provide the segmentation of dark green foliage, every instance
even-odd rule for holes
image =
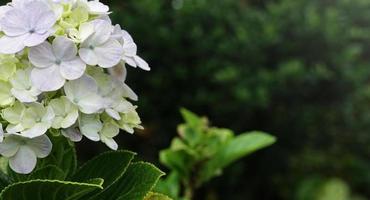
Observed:
[[[219,126],[228,127],[238,132],[245,130],[261,130],[274,133],[279,139],[279,143],[255,157],[248,158],[248,164],[240,164],[227,172],[227,176],[214,185],[211,193],[215,191],[221,199],[294,199],[294,194],[300,181],[314,174],[331,177],[335,176],[344,179],[354,191],[369,197],[370,175],[369,149],[370,137],[370,89],[369,85],[370,65],[370,1],[366,0],[205,0],[124,0],[108,1],[114,11],[114,21],[118,22],[132,34],[139,47],[139,53],[151,64],[153,71],[145,74],[129,69],[129,82],[140,95],[140,108],[148,135],[152,135],[151,140],[159,146],[137,145],[141,152],[146,152],[155,159],[155,151],[168,145],[176,124],[180,122],[179,115],[174,111],[183,106],[208,116]],[[178,9],[174,9],[173,2],[181,2],[175,5]],[[238,181],[236,177],[246,177]]]

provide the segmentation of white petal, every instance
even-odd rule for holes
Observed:
[[[109,68],[114,66],[118,64],[122,58],[123,54],[123,50],[121,46],[118,41],[112,39],[105,43],[101,46],[95,48],[95,53],[98,57],[98,65],[101,67],[105,68]]]
[[[114,107],[114,109],[121,113],[127,113],[132,111],[136,109],[135,108],[130,102],[126,100],[122,100],[119,104]]]
[[[79,101],[78,104],[79,108],[82,113],[88,114],[92,114],[100,112],[100,110],[104,108],[104,102],[102,98],[100,96],[96,95],[89,95],[91,96],[87,96]]]
[[[136,101],[138,100],[138,96],[127,84],[123,83],[124,96],[131,99],[131,100]]]
[[[150,68],[147,62],[140,57],[138,56],[134,56],[134,59],[137,64],[137,66],[144,70],[149,71],[150,71]]]
[[[62,88],[65,83],[65,79],[61,76],[60,72],[59,67],[54,66],[52,67],[42,69],[34,68],[31,73],[31,80],[33,85],[40,90],[45,92],[50,91],[55,91],[61,88]]]
[[[27,22],[28,22],[27,16],[20,10],[18,9],[12,9],[6,13],[4,17],[2,17],[0,21],[0,25],[5,34],[9,36],[17,36],[22,35],[28,32],[27,28],[28,26]]]
[[[14,156],[9,159],[9,164],[11,169],[18,173],[23,174],[27,174],[31,173],[34,168],[35,168],[37,161],[36,155],[35,154],[31,149],[26,146],[21,146],[18,151]]]
[[[61,127],[65,129],[71,127],[77,120],[79,115],[78,111],[77,111],[70,113],[66,116],[68,117],[65,117],[61,123]]]
[[[91,23],[84,23],[80,25],[79,30],[79,37],[81,40],[83,42],[94,33],[95,29],[94,30],[94,25]]]
[[[101,139],[101,141],[107,145],[107,146],[113,150],[117,150],[118,149],[118,145],[115,141],[114,139],[110,138],[109,138],[102,136]]]
[[[116,79],[122,82],[125,82],[127,75],[127,70],[125,66],[124,67],[124,63],[120,62],[117,66],[108,69],[109,74],[113,76]]]
[[[11,91],[12,95],[16,97],[19,101],[25,103],[29,103],[37,101],[37,96],[32,95],[29,91],[23,90],[21,90],[13,88]]]
[[[127,64],[135,68],[137,67],[137,64],[134,59],[135,58],[124,56],[123,59]]]
[[[118,40],[122,45],[123,43],[123,38],[122,38],[123,36],[121,26],[118,24],[116,24],[113,29],[113,31],[111,37],[112,38]]]
[[[77,104],[79,100],[87,95],[94,94],[98,93],[98,87],[96,82],[92,77],[85,75],[80,78],[76,80],[70,81],[64,85],[64,90],[68,99],[72,102],[76,104]]]
[[[17,102],[11,107],[7,108],[3,110],[2,111],[2,115],[1,115],[3,119],[4,119],[12,124],[16,124],[20,123],[22,116],[24,113],[25,109],[25,105],[19,102]]]
[[[37,33],[41,33],[48,32],[53,26],[56,22],[57,18],[54,12],[53,11],[49,11],[47,12],[43,12],[41,16],[37,19],[37,23],[35,29]]]
[[[5,6],[0,6],[0,21],[2,17],[3,18],[4,15],[9,11],[13,9],[14,8],[8,5],[3,5]],[[1,29],[1,21],[0,23],[0,31]]]
[[[52,144],[50,140],[46,135],[42,135],[42,136],[34,138],[30,140],[26,140],[28,141],[26,142],[28,147],[31,148],[38,158],[43,158],[47,157],[50,153],[52,149]]]
[[[95,32],[92,36],[87,39],[87,43],[97,46],[99,46],[103,44],[108,41],[111,35],[111,33],[113,29],[113,27],[109,21],[103,20],[98,19],[93,21]]]
[[[21,134],[23,137],[30,138],[35,138],[44,135],[47,131],[50,126],[48,124],[44,123],[36,123],[32,128],[25,131],[22,131]]]
[[[77,54],[77,48],[73,41],[65,37],[56,37],[53,42],[52,44],[53,50],[55,56],[62,61],[64,61],[71,60],[75,58]]]
[[[54,53],[53,55],[53,50],[51,44],[47,42],[45,42],[35,47],[30,48],[29,54],[28,56],[31,63],[35,66],[39,68],[44,68],[49,67],[54,64],[54,63],[56,59]]]
[[[103,136],[110,138],[116,137],[119,133],[120,130],[118,126],[117,126],[111,122],[106,122],[104,125],[102,130],[101,131],[101,135],[105,135]]]
[[[43,116],[41,121],[45,123],[50,124],[49,126],[51,125],[54,118],[55,118],[55,114],[54,111],[51,106],[48,106],[47,109],[47,111],[45,115]]]
[[[6,130],[9,134],[13,134],[24,130],[24,127],[20,124],[15,125],[11,124],[9,124],[6,129]]]
[[[59,116],[56,116],[53,121],[52,126],[52,128],[56,129],[60,129],[61,128],[61,124],[64,118]]]
[[[60,72],[65,79],[70,80],[74,80],[80,78],[84,73],[86,69],[86,64],[78,57],[75,58],[75,59],[67,61],[63,61],[61,64],[60,68]]]
[[[62,130],[62,135],[68,138],[73,142],[80,142],[82,139],[82,134],[75,128],[70,128]]]
[[[0,122],[0,143],[2,143],[4,139],[4,132],[2,124]]]
[[[123,39],[126,44],[128,43],[132,43],[130,42],[134,43],[134,41],[132,37],[127,31],[123,30],[122,31]]]
[[[44,42],[51,34],[51,32],[46,32],[42,34],[37,33],[29,34],[25,40],[24,43],[25,46],[30,47],[36,46]]]
[[[14,156],[17,152],[19,148],[19,142],[16,137],[12,136],[8,136],[1,144],[0,142],[0,154],[5,157],[10,157]]]
[[[25,4],[31,2],[29,1],[34,1],[32,0],[12,0],[11,2],[11,6],[15,7],[16,8],[20,8],[18,9],[24,8]]]
[[[81,133],[89,139],[93,141],[99,141],[100,139],[100,137],[98,133],[102,129],[103,125],[99,119],[97,115],[81,115],[80,120],[80,126]]]
[[[12,37],[4,36],[0,38],[0,53],[3,54],[12,54],[17,53],[24,49],[25,47],[24,42],[28,34],[23,35],[14,37]]]
[[[126,56],[131,57],[135,56],[137,53],[137,45],[133,42],[127,42],[129,43],[124,43],[123,47],[124,53]]]
[[[121,119],[120,115],[116,110],[110,109],[106,109],[106,111],[105,109],[106,113],[114,119],[116,120],[120,120]]]
[[[98,61],[97,56],[93,50],[86,48],[81,48],[79,51],[80,58],[87,64],[93,66],[97,65],[98,63]]]
[[[49,8],[49,7],[46,3],[47,0],[46,1],[42,0],[20,0],[22,7],[20,7],[20,11],[21,9],[23,13],[24,12],[27,17],[28,23],[31,27],[34,27],[37,23],[37,19],[39,19],[45,12],[50,11]]]
[[[87,5],[88,5],[89,11],[92,14],[105,14],[109,12],[109,7],[98,1],[89,1]]]

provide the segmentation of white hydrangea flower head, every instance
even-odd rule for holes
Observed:
[[[34,170],[38,158],[44,158],[49,155],[52,149],[52,144],[49,137],[63,137],[73,142],[78,142],[85,138],[96,142],[100,141],[113,150],[118,150],[118,144],[114,139],[122,130],[129,133],[134,133],[134,129],[142,129],[140,117],[136,111],[137,107],[130,102],[138,100],[138,96],[126,83],[127,71],[125,64],[148,71],[150,67],[144,60],[137,55],[137,46],[129,33],[121,29],[120,25],[113,26],[109,17],[110,11],[108,6],[97,0],[13,0],[8,4],[0,7],[0,149],[0,154],[9,159],[9,167],[18,173],[27,174]]]
[[[18,52],[22,50],[26,47],[30,47],[38,45],[45,41],[53,32],[52,26],[56,23],[56,18],[55,14],[45,3],[37,1],[31,1],[27,3],[22,3],[16,4],[9,10],[8,10],[0,20],[0,24],[1,28],[5,35],[0,38],[0,53],[7,54],[13,54]]]

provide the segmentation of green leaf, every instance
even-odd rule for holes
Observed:
[[[121,177],[124,173],[135,155],[135,153],[127,151],[115,151],[113,152],[107,152],[100,155],[96,157],[89,161],[80,168],[77,171],[72,178],[72,181],[81,181],[88,180],[94,178],[100,178],[104,179],[103,187],[107,187]]]
[[[169,175],[164,178],[162,178],[160,179],[155,187],[154,191],[157,192],[165,194],[175,199],[178,199],[180,195],[180,188],[181,182],[180,178],[178,174],[172,171]]]
[[[175,171],[181,175],[187,177],[190,173],[191,167],[194,163],[194,157],[187,152],[187,151],[182,149],[178,150],[166,149],[168,150],[162,150],[160,153],[160,162],[167,167]]]
[[[351,193],[350,188],[348,184],[342,180],[337,178],[333,178],[331,179],[326,181],[319,189],[316,200],[350,200]]]
[[[39,159],[38,162],[37,169],[52,165],[54,165],[61,169],[65,174],[66,178],[72,175],[75,171],[77,166],[76,154],[74,145],[70,142],[65,137],[61,136],[49,136],[52,141],[53,145],[53,149],[51,153],[48,157],[43,159]]]
[[[204,119],[203,119],[194,113],[184,108],[183,107],[180,111],[186,123],[192,127],[197,127],[202,125],[204,121]]]
[[[144,199],[145,200],[172,200],[172,199],[165,195],[157,193],[150,192]]]
[[[179,134],[184,141],[191,147],[194,147],[200,144],[203,140],[204,135],[202,134],[207,128],[208,124],[208,120],[205,118],[200,117],[190,111],[185,109],[181,109],[181,112],[184,119],[186,123],[178,126],[178,130]]]
[[[49,165],[49,166],[44,167],[36,170],[29,175],[29,179],[28,180],[42,179],[55,180],[64,180],[65,176],[65,173],[58,167],[53,165]]]
[[[103,179],[95,179],[89,181],[85,183],[81,183],[61,181],[55,180],[35,180],[23,182],[19,182],[11,185],[4,189],[0,195],[2,200],[78,200],[80,197],[93,191],[102,189]]]
[[[276,141],[275,137],[270,135],[266,133],[254,131],[255,132],[245,133],[240,135],[229,141],[224,145],[220,149],[209,161],[205,163],[200,173],[200,176],[197,185],[199,185],[213,177],[219,175],[223,168],[224,168],[233,162],[256,151],[271,145]]]
[[[137,163],[130,164],[130,165],[124,174],[119,180],[114,183],[97,195],[88,200],[103,200],[107,199],[122,200],[142,200],[152,189],[155,185],[159,179],[159,178],[165,174],[162,172],[152,164],[141,162]]]
[[[48,166],[42,167],[35,170],[30,174],[27,175],[23,174],[18,174],[10,169],[7,171],[9,171],[9,175],[12,177],[13,181],[18,182],[26,181],[31,180],[41,179],[58,180],[64,180],[65,176],[65,173],[58,167],[54,165],[50,165]]]

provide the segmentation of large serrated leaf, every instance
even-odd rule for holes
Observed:
[[[89,199],[90,200],[142,200],[152,189],[155,185],[159,179],[159,178],[165,174],[153,165],[148,163],[141,162],[137,163],[130,164],[130,165],[122,177],[117,181],[97,195]]]
[[[256,151],[271,145],[276,141],[275,137],[270,135],[266,133],[254,131],[255,132],[245,133],[240,135],[234,138],[221,147],[219,151],[208,161],[204,165],[199,175],[200,176],[197,184],[201,185],[200,184],[208,180],[214,176],[218,175],[221,170],[233,162],[239,159]]]
[[[35,180],[23,182],[19,182],[11,185],[5,188],[0,195],[1,200],[78,200],[80,197],[96,190],[102,190],[103,179],[94,179],[84,183],[71,182],[52,180]]]
[[[64,180],[65,176],[65,173],[58,167],[54,165],[48,165],[50,166],[41,167],[35,170],[30,174],[27,175],[23,174],[18,174],[10,169],[9,168],[9,173],[11,176],[14,182],[20,182],[24,181],[40,179],[45,180],[43,179],[52,180]]]
[[[114,152],[107,152],[100,155],[96,157],[89,161],[77,170],[77,171],[72,178],[72,181],[78,181],[78,182],[95,178],[101,178],[105,180],[103,186],[106,187],[113,183],[123,175],[135,155],[135,153],[127,151],[116,151]]]

